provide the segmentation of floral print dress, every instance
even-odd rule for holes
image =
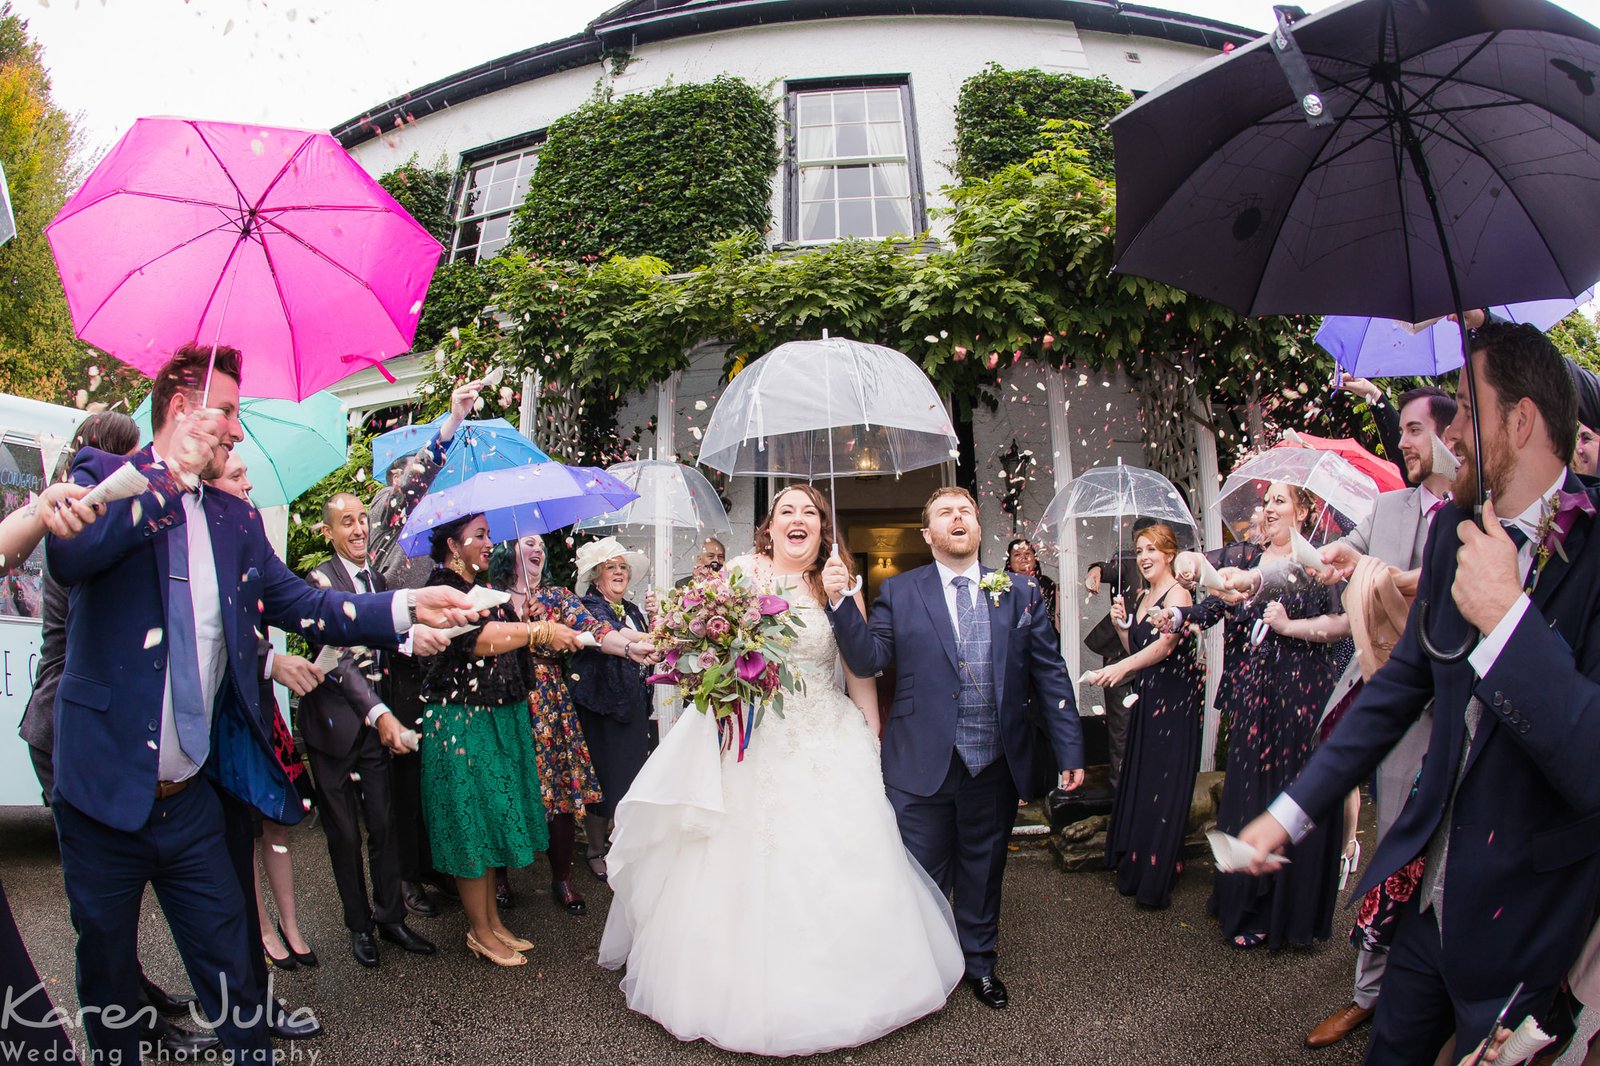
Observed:
[[[533,685],[529,695],[529,710],[537,746],[538,774],[544,806],[549,815],[581,813],[585,806],[602,802],[602,793],[567,683],[567,668],[557,658],[534,656]],[[572,591],[557,586],[541,585],[532,592],[522,609],[524,621],[554,621],[602,639],[614,629],[607,621],[595,617]]]

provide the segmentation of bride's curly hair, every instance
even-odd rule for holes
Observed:
[[[774,546],[771,529],[778,505],[786,494],[797,491],[802,494],[817,508],[820,527],[818,554],[804,574],[805,582],[818,603],[827,604],[827,597],[821,581],[821,569],[831,555],[834,544],[832,511],[825,496],[811,483],[799,482],[783,487],[774,497],[768,513],[756,530],[754,538],[754,552],[772,559]],[[840,555],[853,580],[855,574],[852,555],[848,550],[841,550]]]

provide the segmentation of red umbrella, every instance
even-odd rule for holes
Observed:
[[[1403,489],[1406,485],[1396,465],[1373,454],[1352,438],[1326,438],[1298,431],[1290,431],[1275,447],[1305,447],[1338,454],[1358,470],[1372,479],[1381,492]]]
[[[441,251],[440,245],[326,133],[169,118],[143,118],[124,136],[47,228],[78,337],[148,374],[154,374],[174,350],[186,344],[229,344],[243,350],[243,395],[299,400],[356,371],[409,351],[426,292]]]

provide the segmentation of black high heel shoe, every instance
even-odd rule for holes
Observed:
[[[318,958],[308,945],[308,950],[303,953],[295,951],[284,934],[280,921],[277,925],[278,935],[295,963],[308,968],[317,968],[320,964]]]
[[[577,893],[570,880],[552,882],[552,894],[557,904],[569,913],[575,915],[581,915],[586,913],[586,901]]]
[[[515,898],[508,881],[501,881],[497,880],[495,898],[498,908],[506,911],[515,907]]]
[[[292,951],[283,957],[274,956],[264,943],[262,949],[268,962],[271,967],[284,972],[291,972],[299,969],[299,965]],[[285,949],[289,950],[286,944]]]

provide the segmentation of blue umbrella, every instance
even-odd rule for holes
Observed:
[[[571,466],[545,461],[512,469],[485,471],[449,488],[431,490],[416,507],[403,529],[398,543],[408,556],[417,557],[429,552],[432,530],[468,515],[484,514],[488,518],[490,539],[498,544],[532,533],[543,534],[622,507],[640,497],[615,476],[600,468]]]
[[[280,399],[247,398],[240,401],[239,417],[246,436],[234,449],[246,464],[252,485],[251,500],[258,508],[288,504],[346,462],[347,444],[346,418],[340,399],[323,391],[298,402]],[[147,396],[132,416],[146,437],[151,433],[151,399]]]
[[[464,421],[456,432],[445,454],[443,466],[431,485],[434,491],[459,485],[476,475],[487,471],[504,470],[550,461],[550,457],[503,418]],[[413,454],[431,442],[446,415],[427,423],[407,426],[383,434],[373,440],[373,477],[383,481],[393,462]]]
[[[1314,340],[1333,357],[1342,370],[1354,376],[1370,378],[1397,376],[1436,376],[1460,368],[1463,364],[1460,329],[1447,319],[1440,319],[1420,329],[1389,319],[1334,315],[1326,317]],[[1546,300],[1492,307],[1492,313],[1508,321],[1531,324],[1543,331],[1550,328],[1595,295],[1592,288],[1576,299]]]

